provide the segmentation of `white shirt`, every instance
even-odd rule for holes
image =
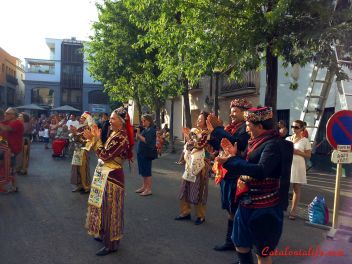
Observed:
[[[73,120],[68,120],[66,124],[66,125],[68,128],[69,130],[71,125],[72,126],[73,126],[77,128],[79,127],[79,122],[77,120],[71,121]]]
[[[48,129],[44,129],[43,134],[44,139],[45,138],[49,138],[49,130]]]

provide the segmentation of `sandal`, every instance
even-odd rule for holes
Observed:
[[[142,187],[140,188],[136,190],[135,189],[135,193],[140,193],[144,192],[144,188]]]
[[[296,216],[289,214],[288,218],[291,220],[295,220],[296,218]]]
[[[152,195],[152,191],[142,191],[144,192],[140,193],[140,196],[147,196]]]

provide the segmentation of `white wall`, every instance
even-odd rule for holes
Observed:
[[[278,83],[277,106],[278,110],[290,109],[290,122],[300,118],[300,114],[303,108],[305,98],[309,84],[314,64],[311,63],[299,69],[298,74],[297,73],[297,69],[294,69],[290,66],[286,69],[279,65],[278,76]],[[326,107],[336,107],[336,111],[340,109],[338,96],[336,88],[336,83],[334,83],[331,89],[327,102]],[[266,84],[266,71],[265,69],[261,71],[260,98],[260,103],[264,105],[265,92]],[[294,81],[293,76],[297,78],[298,87],[295,91],[290,89],[290,83]],[[321,70],[318,74],[317,79],[324,79],[325,77],[326,70]],[[286,72],[288,72],[288,76],[284,76]]]
[[[94,80],[90,75],[87,68],[88,67],[88,63],[86,62],[84,62],[83,71],[83,83],[88,84],[100,84],[100,82]]]

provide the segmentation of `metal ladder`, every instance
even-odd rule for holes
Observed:
[[[318,75],[322,69],[318,64],[314,66],[304,104],[300,117],[301,120],[307,123],[307,128],[309,135],[310,142],[312,143],[312,149],[315,153],[316,143],[316,138],[324,112],[328,96],[335,78],[336,70],[327,69],[324,80],[322,79],[317,79]],[[336,81],[336,85],[339,96],[340,104],[342,110],[352,110],[352,82],[338,80],[340,81]],[[349,75],[350,80],[352,80],[351,69],[352,71],[352,63],[351,59],[345,60],[340,58],[336,43],[333,43],[332,48],[335,56],[334,57],[335,62],[338,66],[343,67],[345,72],[350,74]],[[350,0],[342,1],[336,0],[334,9],[338,9],[338,4],[345,2],[345,8],[352,9],[352,1]]]
[[[316,142],[316,138],[324,112],[327,99],[333,83],[335,75],[335,71],[326,70],[325,79],[318,79],[319,74],[323,69],[318,65],[314,65],[307,93],[305,99],[303,108],[299,119],[307,123],[307,129],[309,136],[310,141],[312,144],[312,149],[315,149]]]
[[[340,59],[339,56],[336,45],[334,45],[334,51],[336,58],[336,60],[339,65],[339,66],[343,67],[345,72],[348,74],[349,80],[345,81],[336,81],[338,96],[339,94],[340,105],[342,110],[352,110],[352,61],[350,58],[346,60],[347,59]]]

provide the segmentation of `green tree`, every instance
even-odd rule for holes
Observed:
[[[98,21],[93,24],[94,35],[90,37],[90,42],[85,46],[85,50],[89,64],[89,71],[95,79],[102,82],[112,99],[117,101],[126,102],[129,98],[135,101],[140,115],[142,112],[142,105],[147,105],[156,112],[156,122],[160,125],[160,110],[168,95],[174,91],[159,78],[160,72],[157,62],[157,54],[156,50],[147,53],[148,45],[136,45],[138,38],[144,35],[145,31],[137,27],[130,21],[131,13],[125,6],[125,1],[119,1],[105,0],[100,4],[96,4],[99,14]]]
[[[332,47],[333,41],[344,43],[348,32],[351,32],[351,13],[342,8],[335,10],[334,1],[330,0],[263,0],[241,1],[218,1],[208,0],[209,12],[214,14],[213,21],[211,27],[215,33],[214,37],[227,35],[227,39],[219,39],[222,46],[221,59],[225,67],[232,67],[232,76],[240,76],[242,72],[252,69],[259,69],[264,63],[266,70],[266,84],[265,105],[272,106],[276,111],[277,99],[277,83],[279,58],[285,66],[298,63],[304,65],[309,62],[313,61],[329,68],[335,68],[338,76],[343,76],[341,69],[336,63]]]
[[[189,89],[198,82],[201,77],[215,67],[214,65],[221,48],[212,44],[213,40],[208,32],[197,28],[200,24],[202,29],[206,29],[202,23],[207,23],[206,15],[211,15],[204,10],[208,6],[202,5],[201,1],[192,1],[176,0],[172,1],[156,0],[127,0],[128,6],[133,14],[132,19],[138,27],[143,29],[148,33],[139,39],[140,45],[148,44],[150,49],[158,51],[158,62],[162,71],[161,78],[166,81],[170,78],[179,82],[179,88],[178,92],[182,93],[184,101],[186,126],[192,127],[189,100]],[[144,14],[150,14],[148,17]]]
[[[340,66],[335,62],[332,46],[333,42],[344,43],[351,32],[351,12],[342,7],[335,10],[335,1],[331,0],[253,0],[249,1],[217,0],[196,0],[192,1],[182,0],[128,0],[129,8],[137,12],[132,15],[136,25],[146,30],[147,34],[141,39],[143,43],[148,43],[151,49],[156,48],[159,52],[158,59],[163,71],[162,75],[169,76],[172,72],[192,83],[198,81],[201,75],[214,69],[221,69],[230,73],[231,78],[240,78],[245,71],[254,69],[258,70],[264,65],[266,69],[266,85],[265,104],[271,106],[276,111],[278,66],[280,58],[284,66],[297,63],[304,65],[309,62],[313,61],[334,70],[339,78],[346,78]],[[146,18],[141,13],[148,9],[155,11],[154,16]],[[347,2],[342,0],[337,3]]]

